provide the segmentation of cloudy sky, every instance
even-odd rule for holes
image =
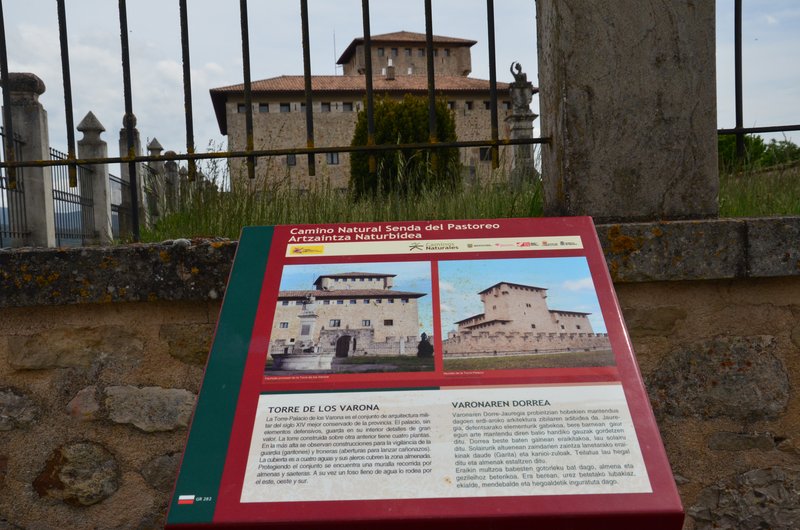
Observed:
[[[178,0],[135,0],[127,2],[133,85],[133,105],[143,139],[157,138],[166,149],[185,151],[185,138]],[[800,43],[800,3],[795,0],[748,0],[744,2],[745,126],[800,123],[800,78],[794,55]],[[91,109],[106,128],[105,138],[114,146],[124,111],[117,3],[111,0],[67,0],[67,11],[75,124]],[[189,0],[189,16],[196,145],[202,150],[210,141],[223,146],[208,94],[209,88],[239,83],[242,79],[241,44],[238,0]],[[36,73],[46,83],[47,91],[41,98],[49,113],[51,146],[66,150],[66,139],[56,6],[56,0],[3,2],[10,70]],[[302,73],[298,0],[250,0],[249,7],[252,79]],[[355,37],[361,35],[360,0],[309,0],[313,74],[335,74],[335,59]],[[537,80],[534,5],[533,0],[498,0],[496,4],[497,53],[498,74],[500,81],[511,81],[508,67],[512,61],[520,61],[532,81]],[[473,77],[488,78],[488,53],[486,45],[485,8],[484,0],[434,0],[434,33],[480,41],[473,49]],[[720,128],[735,125],[733,90],[733,0],[718,0],[718,111]],[[424,32],[424,1],[372,0],[371,5],[372,32],[376,34],[401,30]]]

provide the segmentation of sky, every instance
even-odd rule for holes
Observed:
[[[433,321],[431,288],[431,262],[377,262],[375,263],[355,263],[312,265],[290,265],[284,266],[281,279],[280,290],[312,290],[314,281],[322,274],[338,274],[350,272],[363,272],[389,274],[395,274],[393,281],[393,291],[400,291],[422,293],[428,293],[417,300],[420,323],[419,334],[424,332],[433,336]]]
[[[530,258],[474,261],[468,260],[443,260],[439,262],[439,282],[442,337],[456,327],[455,322],[485,312],[478,293],[500,281],[529,285],[548,289],[547,302],[550,309],[591,313],[589,317],[594,333],[605,333],[606,329],[586,259],[582,257],[568,258]]]
[[[143,141],[156,137],[167,150],[186,152],[178,0],[136,0],[127,2],[132,76],[133,107]],[[800,77],[795,54],[800,44],[800,3],[795,0],[744,0],[744,101],[746,126],[800,124]],[[105,127],[110,154],[115,154],[124,109],[117,1],[108,0],[66,0],[75,125],[91,110]],[[196,148],[225,149],[224,138],[219,132],[208,92],[210,88],[242,83],[239,1],[234,0],[188,0]],[[56,0],[16,0],[3,3],[10,71],[33,72],[43,79],[48,89],[41,99],[49,115],[50,145],[65,152],[66,134],[56,6]],[[250,0],[249,9],[252,80],[287,74],[302,74],[301,30],[298,0]],[[309,0],[312,74],[336,74],[335,59],[353,39],[362,34],[360,0]],[[518,60],[536,85],[536,57],[535,9],[533,0],[500,0],[495,2],[498,80],[511,82],[510,63]],[[473,77],[488,79],[486,4],[483,0],[433,0],[433,33],[479,41],[472,49]],[[720,127],[734,127],[733,58],[733,0],[717,0],[718,112]],[[373,35],[402,30],[424,32],[424,1],[371,0],[371,28]],[[800,132],[786,134],[800,144]],[[538,114],[538,102],[535,97],[532,108]]]

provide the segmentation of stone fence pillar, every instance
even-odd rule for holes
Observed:
[[[31,73],[8,73],[8,86],[4,88],[9,91],[11,106],[6,112],[10,110],[15,133],[23,143],[21,147],[21,161],[50,160],[47,113],[39,101],[39,96],[45,92],[45,85],[39,77]],[[26,217],[29,234],[25,244],[42,247],[56,247],[51,169],[47,167],[26,167],[17,171],[23,182]]]
[[[715,71],[715,2],[666,2],[651,0],[618,0],[610,3],[590,0],[536,0],[542,135],[553,140],[541,150],[546,215],[591,215],[600,221],[697,218],[717,216],[718,210]]]
[[[142,164],[136,163],[136,190],[138,202],[138,212],[140,224],[147,224],[147,210],[144,199],[144,172],[142,168]],[[123,126],[120,130],[119,139],[119,149],[120,157],[125,157],[129,155],[128,150],[126,123],[126,117],[123,117]],[[130,118],[133,122],[133,156],[141,156],[142,151],[139,131],[136,127],[137,120],[134,114]],[[129,163],[124,162],[120,164],[120,179],[129,184],[131,183],[131,177],[129,169]],[[123,196],[122,206],[130,211],[132,202],[130,196]]]
[[[94,225],[97,232],[97,239],[100,244],[105,245],[113,242],[111,207],[111,189],[109,179],[108,164],[97,164],[92,166],[93,171],[92,182],[92,192],[94,207]],[[77,130],[83,133],[83,138],[77,142],[78,158],[86,159],[93,158],[106,158],[108,154],[107,142],[101,139],[100,134],[106,130],[92,112],[89,112],[77,126]]]

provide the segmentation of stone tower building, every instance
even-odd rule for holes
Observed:
[[[607,334],[595,334],[588,318],[590,313],[549,309],[547,302],[547,289],[538,287],[507,282],[501,282],[488,287],[479,293],[485,312],[456,322],[457,329],[450,332],[443,344],[444,355],[476,355],[490,353],[516,354],[606,349],[610,348]]]
[[[468,77],[471,72],[471,48],[476,41],[442,36],[434,36],[435,81],[437,94],[446,100],[455,115],[456,133],[460,140],[484,140],[490,138],[490,81]],[[317,147],[349,145],[355,128],[357,112],[362,109],[365,93],[364,39],[358,37],[347,47],[338,60],[344,74],[339,76],[312,76],[315,143]],[[304,76],[284,75],[252,82],[254,144],[256,149],[298,148],[306,145]],[[401,31],[371,37],[371,49],[375,97],[384,96],[400,99],[407,94],[423,96],[427,94],[427,68],[424,34]],[[287,184],[296,189],[306,189],[323,181],[338,189],[346,189],[349,181],[349,153],[328,153],[316,155],[317,177],[308,177],[307,157],[291,155],[258,159],[256,170],[258,179]],[[233,151],[246,149],[244,85],[240,84],[212,89],[210,94],[221,133],[228,136],[228,148]],[[492,173],[488,147],[461,149],[461,160],[468,178],[486,178]],[[513,112],[508,83],[498,83],[498,109],[501,122],[500,138],[511,136],[511,127],[502,121]],[[234,186],[244,178],[244,160],[232,161],[232,182]],[[512,152],[501,147],[501,163],[510,171]]]

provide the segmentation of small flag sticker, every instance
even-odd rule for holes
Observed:
[[[195,495],[180,495],[178,499],[178,504],[181,505],[189,505],[194,504],[195,500]]]

